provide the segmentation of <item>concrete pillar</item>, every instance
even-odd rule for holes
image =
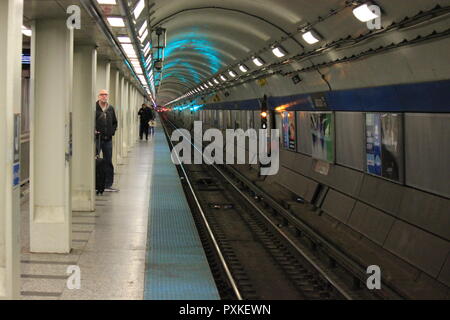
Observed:
[[[124,104],[125,86],[125,82],[124,78],[122,74],[120,74],[119,82],[120,100],[120,111],[119,109],[120,114],[119,131],[118,152],[118,159],[120,164],[124,164],[124,155],[123,146],[124,132],[123,134],[124,128]]]
[[[96,92],[98,96],[99,91],[104,89],[105,90],[109,91],[110,89],[110,62],[105,60],[99,59],[97,61],[97,77]]]
[[[19,298],[20,292],[20,184],[20,148],[20,139],[21,85],[21,66],[22,38],[21,30],[23,13],[23,0],[1,0],[0,5],[0,127],[0,299],[14,299]]]
[[[128,87],[129,93],[127,103],[128,103],[127,114],[127,124],[128,128],[127,133],[127,152],[129,152],[131,151],[132,143],[132,125],[131,127],[132,122],[131,117],[132,119],[132,87],[131,83],[128,83]]]
[[[110,70],[110,104],[114,106],[118,123],[118,128],[114,137],[113,138],[113,148],[112,161],[114,166],[118,165],[117,153],[118,155],[117,148],[118,148],[119,134],[120,117],[119,88],[119,70]]]
[[[128,128],[129,130],[128,121],[128,115],[129,103],[128,99],[129,95],[129,84],[127,80],[125,78],[124,83],[123,105],[122,120],[123,124],[122,135],[123,133],[122,140],[122,158],[126,158],[128,153]]]
[[[117,71],[117,79],[118,83],[117,92],[117,103],[118,107],[117,111],[118,123],[118,129],[116,135],[117,135],[115,143],[116,149],[117,159],[117,163],[120,164],[118,165],[123,164],[122,155],[122,137],[123,119],[122,115],[123,105],[122,99],[123,95],[123,76],[119,73],[121,72]]]
[[[66,253],[71,251],[71,158],[70,154],[72,94],[73,42],[73,29],[66,28],[66,19],[45,20],[34,20],[32,31],[32,66],[31,70],[32,88],[32,111],[30,175],[30,248],[32,252]]]
[[[134,146],[136,141],[136,131],[135,120],[136,96],[136,90],[133,84],[132,89],[133,95],[132,95],[131,114],[131,125],[132,131],[131,142],[132,146]]]
[[[74,63],[73,110],[72,114],[73,120],[73,148],[72,171],[72,210],[77,211],[95,211],[95,164],[94,160],[95,154],[94,132],[95,128],[95,105],[97,98],[96,90],[97,54],[95,47],[91,46],[76,46],[74,53]]]

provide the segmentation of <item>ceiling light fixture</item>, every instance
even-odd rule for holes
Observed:
[[[30,37],[31,37],[32,33],[32,30],[24,26],[22,26],[22,32],[25,36]]]
[[[240,67],[239,68],[241,72],[246,73],[248,71],[248,67],[246,65],[242,64],[238,66]]]
[[[220,79],[223,81],[227,81],[227,79],[224,75],[220,75]]]
[[[314,30],[310,30],[310,31],[305,32],[302,36],[305,41],[309,44],[314,44],[320,41],[321,39],[320,35],[316,32]]]
[[[98,3],[102,5],[116,5],[116,0],[97,0]]]
[[[131,39],[127,36],[118,36],[118,39],[120,43],[131,43]]]
[[[135,17],[135,19],[138,19],[141,13],[145,6],[145,0],[140,0],[137,4],[133,12],[133,13]]]
[[[380,17],[381,16],[373,11],[372,12],[371,6],[374,5],[370,2],[363,3],[365,4],[360,5],[354,9],[353,8],[353,13],[356,18],[362,22],[367,22],[375,19]]]
[[[235,76],[236,78],[236,73],[233,71],[231,70],[228,72],[230,76],[234,78]]]
[[[285,49],[282,47],[278,45],[272,48],[272,52],[276,57],[280,58],[284,57],[287,53]]]
[[[143,43],[146,39],[148,35],[148,31],[147,28],[140,39],[141,43]]]
[[[260,58],[258,57],[253,57],[253,62],[256,66],[260,67],[260,66],[264,65],[264,61]]]
[[[143,32],[147,29],[147,21],[144,21],[144,22],[139,31],[139,36],[142,36]]]
[[[125,27],[124,21],[122,17],[115,17],[111,16],[106,18],[111,27]]]

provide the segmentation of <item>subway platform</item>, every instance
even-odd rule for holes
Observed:
[[[25,300],[33,299],[66,300],[78,299],[89,300],[105,299],[158,300],[218,300],[219,296],[179,179],[175,165],[171,162],[169,147],[163,130],[159,124],[153,138],[148,141],[139,141],[129,153],[124,165],[116,166],[115,185],[121,191],[116,193],[106,193],[96,197],[96,212],[72,212],[72,251],[68,254],[43,254],[30,252],[28,235],[29,216],[27,195],[22,199],[21,264],[21,298]],[[78,266],[81,274],[80,289],[69,289],[67,269],[71,266]]]

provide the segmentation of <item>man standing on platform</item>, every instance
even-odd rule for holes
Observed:
[[[139,132],[140,140],[143,140],[143,136],[145,133],[146,140],[148,140],[149,126],[149,121],[152,120],[153,116],[152,110],[146,104],[142,104],[142,106],[139,111],[138,115],[140,118],[140,130]]]
[[[117,118],[113,107],[108,102],[108,92],[102,89],[99,93],[98,100],[96,103],[96,150],[98,156],[102,150],[104,160],[108,163],[109,170],[106,171],[105,192],[116,192],[120,190],[112,188],[114,177],[114,168],[112,162],[112,138],[114,135],[117,128]]]

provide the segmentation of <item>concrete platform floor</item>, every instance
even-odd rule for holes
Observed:
[[[116,166],[115,187],[121,190],[117,193],[106,193],[96,198],[96,212],[73,212],[72,229],[73,240],[71,254],[37,254],[29,252],[29,204],[27,196],[23,198],[21,216],[21,239],[22,243],[21,262],[21,299],[28,299],[143,299],[149,196],[149,185],[152,169],[153,141],[138,141],[125,160],[125,164]],[[67,268],[71,265],[79,265],[81,272],[81,289],[67,289]]]

